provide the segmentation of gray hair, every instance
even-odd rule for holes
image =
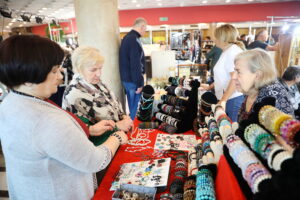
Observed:
[[[147,23],[146,19],[142,18],[137,18],[134,22],[133,27],[141,27],[143,25],[147,25]]]
[[[255,82],[254,88],[258,90],[264,86],[269,84],[276,80],[277,76],[277,71],[274,63],[267,51],[257,48],[251,50],[247,50],[239,54],[235,57],[235,63],[239,60],[244,60],[248,63],[248,67],[251,72],[254,73],[258,71],[262,72],[261,73],[260,80]]]

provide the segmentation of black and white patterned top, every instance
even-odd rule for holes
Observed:
[[[73,113],[86,123],[92,125],[102,120],[112,120],[116,122],[121,120],[125,114],[120,103],[113,93],[107,87],[104,83],[100,82],[96,85],[89,84],[80,74],[75,74],[72,80],[65,90],[63,97],[63,102],[62,107],[67,110]]]
[[[269,97],[273,97],[276,99],[276,103],[275,107],[285,113],[294,116],[294,111],[293,106],[290,100],[291,98],[290,94],[287,91],[281,83],[277,80],[272,83],[263,87],[259,90],[259,93],[256,100],[253,104],[254,105],[257,103],[261,102],[264,98]],[[253,110],[253,105],[250,113],[247,113],[245,109],[246,107],[245,103],[246,105],[247,95],[242,105],[239,113],[238,122],[240,122],[243,120],[247,119],[249,115]]]

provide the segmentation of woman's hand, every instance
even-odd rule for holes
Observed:
[[[89,131],[90,131],[90,135],[93,136],[99,136],[106,132],[106,131],[110,131],[114,129],[115,125],[115,122],[111,120],[101,120],[101,121],[92,126],[90,126]]]
[[[131,117],[127,117],[122,120],[117,122],[116,125],[121,131],[127,132],[132,128],[133,124],[133,121],[129,118]]]

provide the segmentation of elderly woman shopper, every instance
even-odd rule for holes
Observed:
[[[229,24],[225,24],[215,29],[215,42],[218,47],[222,49],[222,53],[219,59],[215,65],[213,70],[214,72],[214,83],[209,86],[208,90],[214,87],[216,96],[220,102],[222,101],[226,102],[226,114],[230,117],[232,121],[237,121],[237,114],[243,101],[244,97],[242,93],[236,91],[235,84],[231,78],[234,72],[234,59],[236,55],[243,51],[244,47],[242,42],[237,40],[239,34],[237,29],[233,26]]]
[[[101,73],[103,66],[104,58],[100,53],[98,49],[91,47],[79,47],[72,53],[72,62],[75,73],[71,82],[64,92],[63,103],[62,107],[78,116],[82,121],[88,125],[93,125],[104,120],[110,120],[114,121],[116,125],[115,130],[121,130],[126,132],[130,130],[133,124],[129,116],[125,115],[125,114],[120,103],[115,96],[101,80]],[[90,138],[95,145],[98,145],[105,141],[113,131],[109,131],[104,134],[95,138],[95,137]]]
[[[0,43],[0,81],[10,89],[10,93],[5,98],[0,106],[0,137],[5,159],[10,199],[36,199],[63,200],[67,199],[78,200],[87,200],[93,197],[96,183],[94,173],[105,168],[110,162],[119,146],[127,142],[127,135],[121,131],[115,132],[103,145],[96,147],[88,140],[88,135],[99,135],[108,129],[112,129],[114,122],[105,121],[105,123],[95,125],[93,131],[89,133],[87,127],[75,116],[61,109],[53,103],[47,100],[51,95],[57,91],[57,87],[62,77],[60,66],[63,59],[64,54],[59,45],[45,38],[33,35],[20,35],[11,37]]]
[[[239,54],[235,59],[235,72],[233,76],[233,80],[235,81],[236,87],[238,90],[246,95],[245,99],[240,109],[238,121],[241,121],[248,118],[249,115],[252,111],[254,104],[262,101],[266,97],[274,97],[276,100],[276,107],[280,110],[288,114],[294,115],[292,114],[294,113],[292,104],[290,101],[290,95],[280,83],[277,78],[277,72],[274,64],[271,58],[268,53],[264,50],[256,49],[252,49]]]

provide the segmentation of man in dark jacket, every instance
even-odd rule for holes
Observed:
[[[128,104],[130,112],[130,116],[133,121],[136,114],[137,110],[138,103],[141,96],[141,92],[144,84],[144,80],[143,75],[145,72],[145,59],[143,50],[142,45],[140,41],[140,37],[144,35],[146,31],[147,27],[147,23],[145,19],[141,18],[137,18],[134,23],[133,28],[123,39],[121,44],[120,51],[120,72],[122,84],[125,89],[128,101]]]

